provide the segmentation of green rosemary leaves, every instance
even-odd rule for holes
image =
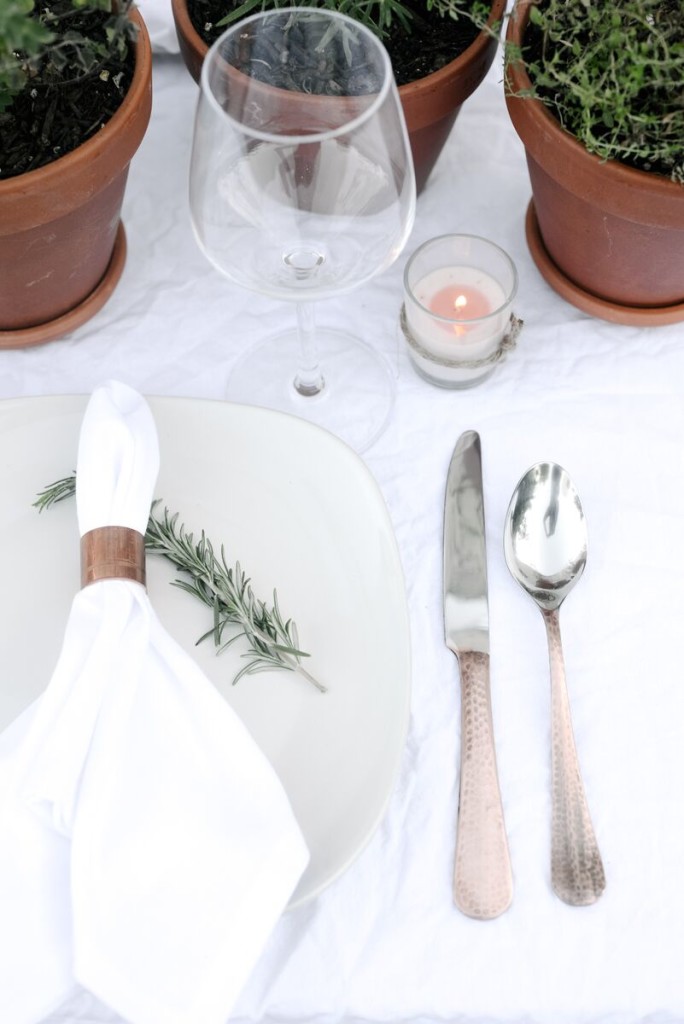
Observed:
[[[212,638],[218,654],[241,638],[246,640],[249,650],[242,655],[246,662],[232,681],[234,685],[243,676],[274,669],[296,672],[322,692],[327,689],[302,666],[302,660],[310,656],[299,647],[296,625],[292,619],[285,620],[281,614],[275,589],[271,607],[255,597],[248,578],[238,562],[233,567],[227,563],[224,548],[218,554],[203,531],[197,541],[178,520],[178,516],[165,508],[162,515],[157,512],[160,502],[156,501],[152,506],[145,536],[145,550],[160,555],[169,561],[180,575],[173,583],[199,600],[213,611],[213,625],[196,643]],[[76,476],[72,475],[55,482],[40,492],[34,505],[41,511],[75,494]]]

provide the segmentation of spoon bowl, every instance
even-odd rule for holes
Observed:
[[[506,517],[504,536],[504,549],[507,565],[514,578],[539,606],[546,626],[551,678],[552,790],[551,880],[554,891],[565,902],[575,906],[589,905],[597,900],[605,888],[605,875],[583,787],[573,733],[559,625],[559,607],[584,571],[587,555],[587,530],[581,503],[570,478],[564,469],[555,463],[538,463],[522,477],[513,494]]]
[[[587,555],[587,529],[581,502],[569,476],[563,468],[554,463],[539,463],[531,468],[520,481],[514,493],[508,512],[504,537],[504,547],[506,562],[514,578],[542,608],[557,609],[584,571]]]

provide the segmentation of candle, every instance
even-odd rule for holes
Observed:
[[[420,370],[446,384],[465,384],[482,377],[483,367],[447,365],[456,361],[462,364],[477,362],[487,358],[498,346],[505,331],[509,317],[504,290],[491,275],[477,268],[462,266],[436,268],[425,275],[413,286],[413,301],[408,304],[406,312],[409,330],[417,345],[411,355]],[[493,369],[493,363],[484,367],[488,373]]]
[[[409,345],[409,354],[415,369],[430,381],[448,387],[468,387],[492,373],[496,363],[492,357],[497,351],[510,321],[510,304],[515,282],[515,270],[507,277],[496,261],[490,267],[480,249],[488,256],[490,247],[513,267],[505,253],[492,244],[472,236],[444,236],[421,247],[408,263],[405,280],[405,324]]]

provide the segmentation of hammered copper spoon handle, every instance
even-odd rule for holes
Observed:
[[[583,786],[573,733],[561,641],[558,610],[542,611],[547,632],[551,678],[552,800],[551,879],[554,892],[566,903],[576,906],[590,905],[596,901],[605,889],[605,874]]]

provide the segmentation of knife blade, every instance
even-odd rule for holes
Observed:
[[[461,740],[459,797],[453,895],[456,906],[466,915],[483,920],[497,917],[509,907],[513,896],[512,875],[495,754],[490,687],[488,588],[481,445],[478,433],[471,430],[461,435],[454,449],[447,476],[444,521],[444,569],[443,576],[445,635],[446,645],[458,658],[461,687]]]

